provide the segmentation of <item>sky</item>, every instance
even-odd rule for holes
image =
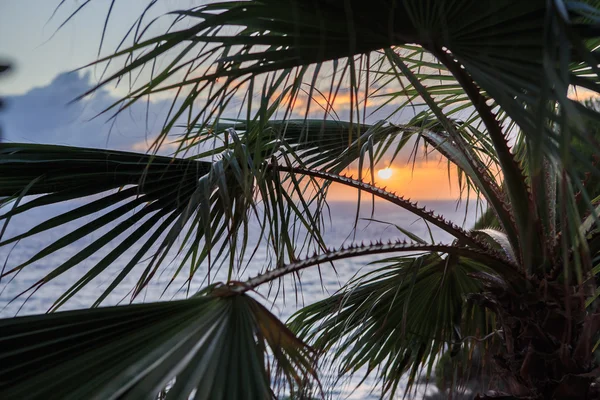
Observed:
[[[48,143],[66,145],[144,151],[160,130],[170,103],[169,99],[158,99],[152,102],[146,120],[146,104],[136,104],[115,120],[109,120],[106,115],[95,117],[122,94],[124,89],[107,88],[79,102],[71,103],[74,98],[90,89],[98,80],[101,70],[94,68],[74,73],[70,72],[97,59],[101,34],[110,1],[94,0],[76,16],[59,29],[61,23],[85,0],[69,0],[53,15],[60,0],[0,0],[0,37],[9,39],[0,41],[0,60],[12,64],[12,72],[0,80],[0,95],[6,99],[7,107],[0,117],[3,134],[2,140],[16,142]],[[458,197],[458,186],[455,179],[449,179],[447,165],[436,158],[413,165],[406,162],[406,156],[391,166],[392,176],[387,179],[378,178],[377,183],[413,199],[445,199]],[[116,2],[108,27],[101,55],[109,54],[116,47],[128,28],[144,8],[149,0],[121,0]],[[196,0],[161,0],[147,20],[171,10],[201,4]],[[344,200],[355,199],[353,193],[336,186],[331,192],[331,200]],[[169,21],[163,18],[154,26],[155,32],[162,32]]]
[[[57,10],[60,0],[0,0],[0,7],[0,49],[0,58],[13,64],[14,70],[10,78],[1,81],[0,93],[4,95],[13,94],[23,94],[32,88],[49,84],[58,74],[84,66],[97,58],[102,31],[110,2],[105,0],[93,0],[78,14],[60,29],[61,24],[86,0],[66,0],[63,6]],[[131,25],[147,5],[149,0],[117,0],[109,21],[102,54],[105,55],[114,50]],[[186,8],[206,2],[195,0],[160,0],[148,15],[148,20],[178,8]],[[166,28],[167,21],[156,24],[156,32]]]

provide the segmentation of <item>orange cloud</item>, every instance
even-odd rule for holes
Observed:
[[[351,106],[358,107],[362,118],[364,109],[381,105],[388,101],[385,97],[381,97],[381,90],[376,97],[370,91],[366,97],[365,92],[361,91],[356,95],[352,95],[349,89],[340,90],[338,93],[332,93],[327,90],[315,90],[311,92],[307,89],[301,91],[293,100],[289,93],[284,96],[281,100],[281,109],[286,109],[291,103],[295,112],[299,115],[304,115],[308,106],[310,106],[309,115],[321,117],[326,109],[330,113],[348,110]],[[282,92],[277,90],[270,99],[272,103],[281,96]]]

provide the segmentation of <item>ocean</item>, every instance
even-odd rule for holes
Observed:
[[[427,225],[417,217],[393,205],[377,201],[373,211],[370,202],[363,202],[357,226],[353,230],[356,216],[356,202],[329,202],[329,213],[323,235],[328,247],[338,247],[345,244],[405,238],[393,225],[397,225],[428,240],[431,233],[436,242],[451,242],[449,235],[436,229],[429,230]],[[0,283],[0,317],[5,318],[17,315],[26,315],[46,312],[55,300],[90,268],[117,245],[117,241],[97,252],[79,265],[33,293],[28,292],[21,296],[17,297],[50,271],[100,236],[99,232],[26,267],[16,275],[4,278]],[[303,305],[317,301],[333,293],[353,277],[372,268],[369,263],[391,255],[381,255],[336,261],[333,266],[323,264],[319,270],[315,267],[302,271],[299,286],[290,278],[284,279],[283,284],[261,288],[254,295],[284,321]],[[25,261],[49,244],[64,236],[83,222],[76,221],[58,229],[41,234],[12,246],[0,247],[0,262],[7,270]],[[187,286],[182,286],[183,279],[178,279],[164,292],[165,286],[175,268],[174,263],[164,266],[153,282],[135,301],[146,302],[185,298]],[[96,279],[62,307],[63,310],[89,307],[97,298],[125,264],[128,257],[121,257],[100,277]],[[435,200],[419,202],[459,225],[469,228],[477,218],[476,201],[470,201],[467,213],[463,202]],[[59,213],[78,204],[60,204],[29,212],[11,221],[5,234],[6,238],[22,232]],[[374,381],[368,378],[358,387],[351,382],[346,385],[335,385],[328,394],[335,399],[379,399]],[[139,269],[114,290],[102,305],[127,304],[130,300],[130,292],[144,266],[140,265]],[[240,272],[238,278],[254,276],[268,264],[265,246],[259,246],[254,257]],[[193,292],[208,283],[202,279],[207,272],[199,270],[191,288]],[[222,271],[213,271],[212,282],[222,280],[226,275],[223,267]],[[372,218],[387,223],[368,221]]]

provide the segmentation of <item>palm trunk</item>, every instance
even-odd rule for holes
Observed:
[[[495,372],[503,386],[503,392],[490,392],[484,395],[478,395],[475,399],[600,399],[600,393],[596,380],[600,375],[600,367],[595,367],[592,346],[600,328],[600,313],[592,314],[585,311],[584,296],[565,291],[562,285],[555,283],[539,284],[537,289],[529,282],[530,290],[525,294],[520,295],[496,289],[474,296],[473,300],[494,311],[502,328],[504,342],[501,351],[494,355]]]

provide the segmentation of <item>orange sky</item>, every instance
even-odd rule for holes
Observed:
[[[431,160],[418,163],[414,168],[409,164],[396,165],[392,166],[392,177],[384,181],[376,175],[376,185],[382,187],[387,186],[387,190],[411,199],[418,200],[438,200],[457,199],[460,194],[459,186],[456,177],[456,172],[452,171],[450,175],[450,181],[448,175],[447,164],[436,160]],[[356,201],[357,197],[356,190],[340,184],[335,184],[330,188],[328,199],[332,201]],[[351,173],[355,178],[357,175],[356,171],[352,171]],[[369,178],[365,176],[365,181]]]

